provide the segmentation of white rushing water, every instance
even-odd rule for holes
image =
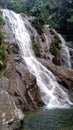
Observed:
[[[11,31],[11,33],[14,37],[15,38],[20,49],[21,55],[27,66],[29,70],[32,74],[36,76],[38,86],[39,86],[40,91],[42,99],[47,107],[49,108],[60,107],[67,107],[70,103],[70,102],[66,93],[66,92],[63,91],[61,87],[57,82],[55,77],[52,73],[52,72],[46,69],[46,67],[45,67],[39,62],[37,60],[34,55],[32,48],[30,36],[26,28],[23,20],[20,14],[17,14],[12,11],[10,11],[6,9],[4,10],[3,11],[3,17],[6,23],[6,25],[9,31],[9,34]]]
[[[62,35],[58,33],[54,30],[53,30],[56,35],[60,38],[62,44],[60,45],[62,45],[61,52],[61,66],[65,67],[63,68],[71,69],[72,68],[71,65],[71,59],[69,51],[69,49],[66,44],[67,44],[65,40],[62,36]]]
[[[67,47],[66,42],[63,37],[59,34],[58,35],[62,43],[62,47],[61,60],[62,58],[61,64],[66,68],[72,69],[71,68],[71,60],[69,52],[69,48]]]

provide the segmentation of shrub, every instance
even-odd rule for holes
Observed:
[[[58,38],[56,38],[55,43],[55,45],[57,49],[61,49],[60,43],[61,43],[60,39]]]
[[[5,62],[0,61],[0,70],[4,69],[6,66]]]
[[[2,47],[0,47],[0,70],[5,68],[6,66],[7,61],[7,57],[5,51],[6,50]]]
[[[0,33],[0,45],[2,44],[4,37],[4,35],[1,31]]]
[[[5,23],[1,15],[1,12],[0,14],[0,26],[4,25]]]
[[[35,18],[32,22],[32,25],[36,28],[39,34],[41,35],[43,32],[42,30],[45,23],[45,19],[41,16],[37,17],[39,18]]]
[[[32,40],[32,45],[34,52],[37,57],[40,57],[40,48],[38,44],[38,42],[37,44],[33,38]]]
[[[60,44],[61,42],[59,38],[56,38],[54,43],[51,45],[50,50],[50,51],[52,54],[53,55],[56,57],[59,56],[61,47]]]
[[[1,48],[0,46],[0,60],[5,60],[5,55],[4,48]]]
[[[59,52],[55,45],[53,45],[50,47],[50,51],[52,54],[53,55],[56,57],[59,55]]]
[[[41,38],[42,42],[45,42],[45,36],[43,35],[41,35]]]

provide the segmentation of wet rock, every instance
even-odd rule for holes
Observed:
[[[11,54],[11,50],[14,54],[19,54],[19,48],[17,44],[15,43],[11,43],[13,44],[10,44],[8,49]]]
[[[72,49],[73,49],[73,42],[72,41],[68,41],[70,42],[67,42],[67,46]]]
[[[20,55],[18,55],[13,59],[17,62],[20,62],[21,60],[21,59]]]
[[[0,88],[1,88],[7,91],[9,86],[9,79],[3,76],[4,77],[0,78]]]

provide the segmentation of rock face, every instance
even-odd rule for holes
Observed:
[[[3,130],[12,130],[16,128],[16,129],[20,127],[20,121],[17,108],[14,103],[13,98],[5,91],[0,88],[0,129]]]

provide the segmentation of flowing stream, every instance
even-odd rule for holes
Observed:
[[[62,67],[63,65],[66,69],[67,68],[71,69],[71,61],[69,60],[71,60],[69,52],[69,48],[67,47],[66,42],[63,37],[59,34],[58,35],[62,43],[62,51],[61,55],[62,63],[61,61]]]
[[[54,30],[53,29],[54,32],[59,38],[60,39],[62,44],[60,45],[62,45],[61,52],[61,66],[65,67],[63,68],[71,69],[72,68],[71,65],[71,59],[69,51],[69,47],[67,47],[67,45],[65,44],[67,44],[65,40],[62,36],[62,35],[58,33]]]
[[[21,15],[19,14],[17,14],[12,11],[10,11],[6,9],[4,9],[3,12],[3,17],[6,23],[6,29],[8,30],[7,32],[8,34],[13,36],[20,49],[21,56],[25,62],[29,70],[32,74],[36,76],[38,86],[40,90],[42,100],[43,100],[47,108],[53,108],[57,107],[60,108],[70,106],[68,105],[72,102],[70,102],[66,92],[63,91],[61,87],[57,82],[55,77],[52,72],[46,69],[46,67],[45,67],[38,61],[34,55],[32,48],[32,44],[29,33],[28,34],[28,30],[27,30]]]

